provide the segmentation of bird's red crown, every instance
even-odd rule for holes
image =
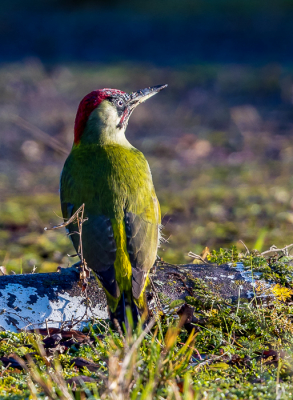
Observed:
[[[93,110],[99,106],[102,101],[112,97],[116,95],[124,95],[125,92],[115,89],[104,88],[106,89],[102,89],[93,91],[85,96],[81,101],[78,108],[75,121],[74,134],[74,143],[76,144],[79,142],[89,117]]]

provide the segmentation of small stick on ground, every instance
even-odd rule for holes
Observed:
[[[270,247],[270,249],[261,253],[262,256],[270,253],[278,252],[282,252],[287,256],[289,256],[289,248],[293,247],[293,244],[289,244],[291,245],[288,245],[283,248],[279,249],[274,245]]]
[[[211,264],[206,260],[204,260],[201,256],[194,253],[190,251],[188,254],[189,257],[202,261],[205,264]]]
[[[248,248],[245,243],[241,240],[239,240],[240,244],[241,242],[242,244],[245,248],[246,250],[246,254],[244,255],[249,255],[250,253],[249,249]]]

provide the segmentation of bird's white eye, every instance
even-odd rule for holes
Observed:
[[[123,100],[121,99],[120,98],[117,102],[117,105],[120,107],[122,107],[124,104]]]

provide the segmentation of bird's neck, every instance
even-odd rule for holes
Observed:
[[[128,148],[133,147],[125,137],[125,128],[118,128],[119,121],[114,114],[113,116],[102,112],[103,110],[99,109],[93,111],[88,120],[82,135],[80,139],[80,145],[87,145],[94,144],[102,146],[115,144],[123,146]]]

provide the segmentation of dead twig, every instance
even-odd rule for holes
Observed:
[[[79,214],[82,213],[82,218],[83,216],[84,208],[85,204],[83,203],[75,213],[66,221],[61,224],[55,226],[51,228],[49,228],[45,227],[44,230],[51,230],[63,228],[69,225],[69,224],[79,220]],[[81,223],[82,223],[88,220],[86,219],[82,219]],[[80,232],[77,231],[73,233],[79,234]]]
[[[261,253],[262,256],[270,253],[277,252],[282,252],[286,255],[284,256],[289,256],[289,248],[293,247],[293,244],[292,244],[285,246],[286,247],[280,249],[276,246],[274,245],[270,247],[270,249]]]
[[[69,235],[74,234],[79,235],[79,245],[77,254],[80,258],[81,262],[81,266],[79,286],[80,286],[83,292],[85,292],[85,296],[87,299],[87,291],[88,279],[90,275],[90,271],[85,260],[83,256],[82,239],[82,227],[84,222],[87,221],[87,218],[84,219],[84,214],[85,204],[83,203],[73,215],[66,221],[58,225],[51,228],[44,227],[44,230],[50,230],[59,229],[67,226],[72,223],[76,222],[78,226],[78,231],[69,233]],[[87,302],[86,311],[85,315],[87,315],[88,301]]]
[[[204,260],[201,256],[194,253],[190,251],[188,254],[189,257],[202,261],[205,264],[211,264],[206,260]]]
[[[239,240],[240,244],[241,242],[242,244],[245,248],[246,250],[246,254],[244,255],[249,255],[250,253],[249,249],[248,248],[245,243],[241,240]]]

